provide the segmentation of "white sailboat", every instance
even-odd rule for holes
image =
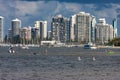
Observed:
[[[95,61],[96,59],[97,58],[93,57],[92,60]]]
[[[24,49],[28,49],[30,48],[26,45],[22,45],[21,48]]]
[[[81,57],[78,57],[78,61],[81,61]]]
[[[8,53],[15,53],[15,49],[14,51],[13,47],[10,47],[8,51],[10,52]]]

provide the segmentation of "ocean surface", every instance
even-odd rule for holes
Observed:
[[[49,48],[50,49],[44,48],[31,48],[28,50],[24,50],[19,48],[15,48],[16,52],[17,53],[13,54],[8,53],[8,47],[1,47],[0,50],[0,80],[119,80],[120,78],[120,57],[119,55],[105,55],[105,54],[104,50],[89,51],[80,49],[79,48],[66,48],[68,49],[62,48],[53,48],[53,50]],[[99,52],[103,55],[93,55],[97,53]],[[44,51],[47,49],[47,53],[46,55]],[[117,54],[118,54],[119,49],[116,49]],[[93,56],[96,59],[94,60],[93,61]],[[87,54],[90,52],[90,53],[88,56]],[[79,49],[80,50],[82,51],[80,53]],[[71,54],[75,54],[76,55],[71,55]],[[86,55],[82,55],[84,54],[86,54]],[[37,54],[32,54],[35,53]],[[93,52],[94,54],[92,54]],[[90,55],[91,53],[92,55]],[[82,53],[83,51],[83,54]],[[57,55],[58,54],[60,55]],[[68,54],[70,55],[67,55]]]

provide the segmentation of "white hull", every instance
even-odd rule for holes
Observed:
[[[15,51],[13,50],[9,50],[9,53],[15,53]]]
[[[78,58],[79,62],[81,59],[79,56]]]

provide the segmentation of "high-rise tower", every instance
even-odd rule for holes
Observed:
[[[35,24],[35,29],[36,27],[39,31],[39,34],[40,40],[46,40],[47,38],[47,21],[36,21]]]
[[[0,16],[0,42],[3,42],[4,40],[4,17]]]
[[[118,34],[117,33],[117,18],[115,18],[115,20],[114,18],[112,22],[113,30],[113,38],[116,38]]]
[[[91,26],[91,42],[95,43],[95,29],[96,23],[96,19],[93,15],[92,17]]]
[[[108,41],[113,39],[113,26],[108,24],[106,24],[106,22],[105,18],[100,18],[99,21],[100,22],[96,24],[96,43],[99,44],[103,44],[108,43]]]
[[[86,43],[91,42],[91,27],[92,17],[89,13],[81,12],[76,15],[76,20],[75,33],[75,41],[82,43]]]
[[[72,15],[74,16],[71,16],[70,21],[70,39],[71,41],[75,41],[75,32],[76,20],[76,15]]]
[[[65,43],[65,42],[70,40],[66,38],[70,38],[69,34],[68,36],[70,30],[69,26],[70,22],[69,24],[69,19],[66,18],[61,15],[57,15],[56,17],[52,18],[52,25],[51,23],[52,29],[52,40],[54,40],[58,42],[61,42]]]
[[[18,41],[18,40],[20,33],[21,24],[21,20],[20,20],[16,18],[17,19],[12,20],[12,37],[13,41],[12,39],[13,43],[17,43]]]

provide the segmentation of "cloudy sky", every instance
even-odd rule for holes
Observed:
[[[84,11],[90,13],[90,14],[95,16],[97,20],[104,17],[106,18],[107,23],[112,24],[112,18],[113,20],[116,16],[118,19],[118,27],[119,37],[120,35],[120,2],[119,0],[0,0],[0,16],[3,16],[5,19],[5,34],[7,34],[7,31],[10,27],[11,29],[11,20],[15,19],[16,18],[20,18],[18,19],[22,20],[22,27],[29,26],[33,26],[35,21],[38,20],[47,20],[48,22],[48,29],[50,30],[51,25],[50,27],[51,18],[56,15],[61,14],[64,16],[69,18],[70,16],[80,12],[80,11]]]

